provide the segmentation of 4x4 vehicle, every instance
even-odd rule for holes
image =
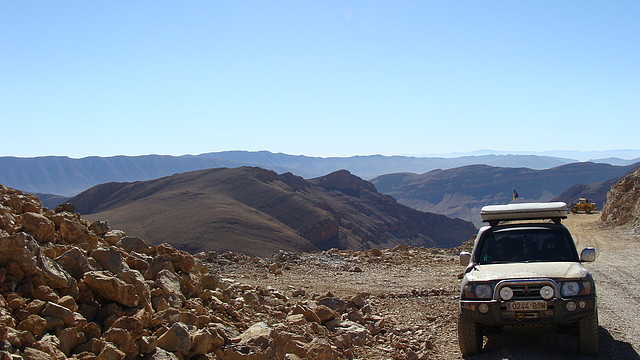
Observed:
[[[578,331],[580,354],[591,355],[598,352],[598,322],[595,283],[589,271],[583,267],[582,262],[595,261],[595,248],[585,247],[579,256],[570,232],[560,222],[567,217],[567,208],[564,202],[549,203],[526,203],[484,206],[481,211],[482,219],[490,224],[481,228],[475,240],[472,253],[464,252],[460,253],[460,264],[466,267],[461,285],[458,339],[462,354],[473,354],[482,350],[484,335],[498,333],[503,330],[534,329],[547,330]]]

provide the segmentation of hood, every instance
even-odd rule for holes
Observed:
[[[485,281],[511,279],[534,278],[550,278],[554,279],[567,278],[577,279],[586,277],[589,273],[580,263],[574,262],[537,262],[533,263],[518,263],[496,264],[476,265],[467,275],[468,280],[473,281]]]

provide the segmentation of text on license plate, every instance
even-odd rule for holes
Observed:
[[[534,311],[547,310],[547,303],[544,301],[521,301],[517,302],[513,302],[507,303],[507,311]]]

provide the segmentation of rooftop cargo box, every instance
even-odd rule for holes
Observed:
[[[567,218],[567,205],[563,202],[551,202],[547,203],[518,203],[503,205],[492,205],[484,206],[481,210],[482,222],[488,222],[492,225],[496,225],[499,221],[522,220],[551,219],[558,222],[562,219]]]

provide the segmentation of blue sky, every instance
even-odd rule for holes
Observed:
[[[154,154],[182,155],[227,150],[262,150],[314,156],[425,154],[471,151],[481,149],[516,151],[640,149],[640,1],[618,1],[124,1],[86,1],[0,1],[0,119],[3,131],[0,156],[66,155],[70,157]]]

